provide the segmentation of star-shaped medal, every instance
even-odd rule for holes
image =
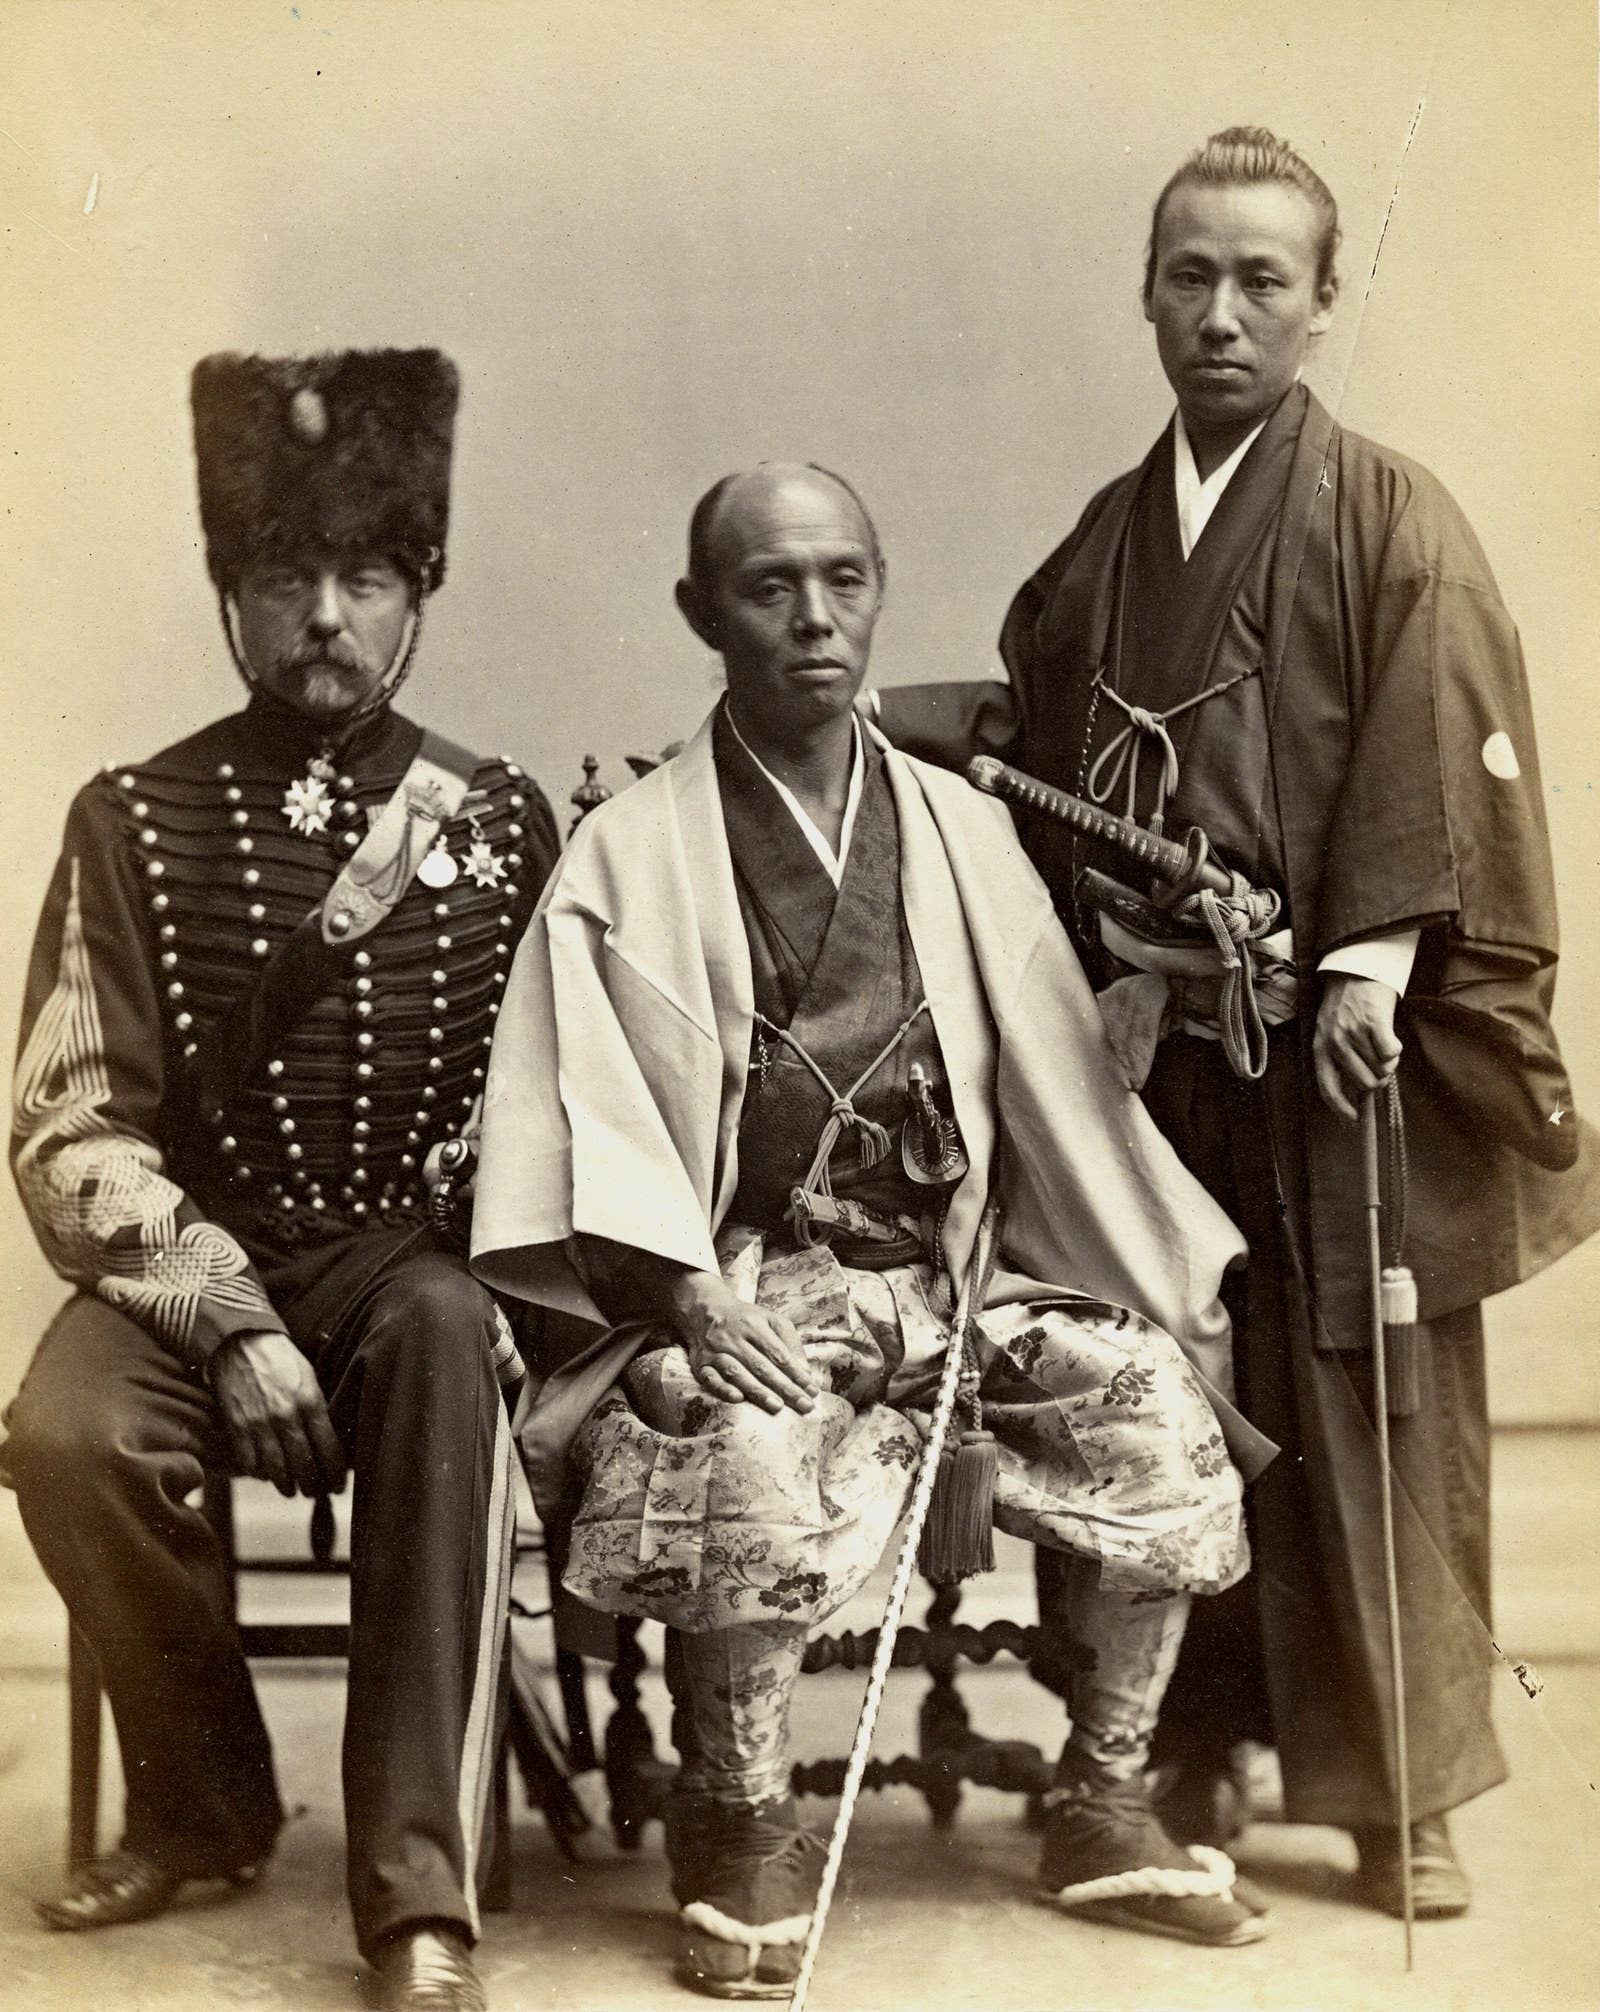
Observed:
[[[478,837],[468,847],[463,863],[465,871],[480,888],[490,889],[497,888],[506,875],[507,869],[503,861],[496,857],[488,841]]]
[[[308,774],[304,779],[291,783],[285,793],[281,809],[296,832],[316,834],[328,831],[331,822],[332,799],[326,782],[314,774]]]

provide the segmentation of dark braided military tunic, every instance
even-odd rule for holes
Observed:
[[[412,761],[421,729],[392,712],[364,725],[340,756],[328,831],[295,830],[282,805],[321,744],[315,730],[263,699],[144,762],[105,773],[78,795],[39,935],[25,1010],[14,1154],[25,1200],[49,1255],[66,1276],[148,1321],[187,1360],[199,1362],[225,1333],[262,1323],[256,1267],[384,1223],[420,1221],[422,1164],[431,1146],[458,1133],[476,1097],[510,954],[556,852],[549,808],[513,762],[481,762],[461,811],[443,833],[459,875],[443,890],[413,881],[393,914],[352,951],[330,950],[321,995],[219,1116],[200,1093],[197,1067],[235,1002],[327,889]],[[167,1172],[132,1165],[124,1141],[136,1132],[160,1150]],[[477,877],[461,868],[477,838],[494,862]],[[85,1021],[93,1019],[100,1039],[79,1049]],[[83,1184],[97,1184],[101,1205],[87,1207]],[[192,1235],[201,1220],[228,1237]],[[171,1212],[170,1180],[185,1192]]]
[[[205,1468],[227,1460],[205,1364],[230,1334],[284,1329],[312,1362],[355,1477],[351,1651],[344,1765],[350,1887],[358,1939],[368,1952],[395,1926],[430,1918],[476,1930],[475,1860],[492,1748],[493,1692],[511,1525],[509,1428],[497,1378],[517,1373],[518,1355],[500,1308],[429,1231],[421,1174],[430,1147],[459,1133],[476,1100],[509,958],[557,852],[549,806],[513,762],[482,761],[442,840],[458,871],[447,888],[413,880],[392,913],[355,946],[315,944],[311,998],[218,1105],[214,1088],[238,1061],[238,1003],[330,886],[417,754],[422,730],[387,711],[358,727],[335,755],[326,830],[297,829],[284,802],[301,802],[320,734],[260,696],[246,708],[145,761],[106,771],[77,796],[33,951],[16,1080],[11,1158],[45,1254],[79,1292],[51,1325],[8,1416],[4,1463],[41,1561],[96,1647],[117,1723],[128,1789],[126,1843],[183,1876],[218,1874],[263,1856],[281,1820],[268,1741],[238,1644],[224,1559],[191,1498]]]

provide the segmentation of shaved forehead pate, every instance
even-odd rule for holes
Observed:
[[[882,561],[876,531],[860,499],[843,479],[826,470],[797,462],[772,462],[727,478],[712,491],[706,521],[691,530],[691,574],[710,580],[731,557],[767,536],[832,518],[846,534],[858,536],[881,573]]]

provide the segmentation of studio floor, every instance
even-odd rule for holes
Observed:
[[[1353,1906],[1345,1891],[1352,1847],[1338,1833],[1259,1822],[1237,1855],[1272,1902],[1270,1939],[1244,1951],[1211,1952],[1067,1921],[1029,1897],[1036,1841],[1019,1821],[1017,1800],[969,1789],[955,1830],[935,1834],[913,1793],[900,1789],[863,1801],[811,2001],[818,2012],[1238,2012],[1365,2012],[1393,2005],[1429,2012],[1568,2011],[1600,2002],[1600,1926],[1595,1897],[1600,1820],[1580,1756],[1600,1723],[1600,1669],[1549,1670],[1543,1695],[1531,1702],[1505,1672],[1498,1707],[1515,1779],[1459,1815],[1457,1839],[1478,1887],[1474,1912],[1462,1921],[1419,1927],[1415,1973],[1402,1974],[1400,1926]],[[63,1761],[61,1684],[43,1678],[3,1678],[6,1824],[0,1846],[0,2004],[27,2012],[204,2012],[230,2006],[265,2012],[332,2012],[368,2004],[342,1906],[336,1730],[341,1682],[335,1674],[279,1670],[261,1678],[292,1818],[266,1880],[246,1898],[187,1903],[160,1921],[79,1940],[41,1932],[28,1906],[60,1873]],[[516,1823],[513,1911],[488,1917],[481,1961],[496,2012],[666,2012],[700,2002],[669,1979],[673,1926],[656,1828],[633,1856],[598,1838],[595,1857],[575,1866],[559,1858],[536,1814]],[[965,1687],[977,1722],[1045,1740],[1053,1731],[1050,1707],[1015,1669],[974,1674]],[[832,1675],[809,1680],[797,1717],[801,1748],[836,1747],[857,1679]],[[900,1675],[885,1738],[903,1743],[920,1678]],[[832,1806],[807,1803],[816,1824]]]
[[[811,2001],[817,2012],[1264,2012],[1366,2012],[1398,2005],[1420,2012],[1572,2012],[1600,2003],[1600,1663],[1594,1655],[1593,1573],[1575,1573],[1597,1542],[1587,1521],[1564,1528],[1554,1474],[1572,1475],[1577,1446],[1502,1457],[1496,1483],[1505,1660],[1497,1676],[1497,1714],[1513,1780],[1460,1812],[1454,1829],[1478,1895],[1466,1920],[1419,1927],[1414,1974],[1402,1973],[1400,1925],[1355,1906],[1347,1888],[1354,1850],[1341,1833],[1257,1822],[1236,1855],[1272,1903],[1270,1938],[1253,1948],[1217,1953],[1072,1922],[1035,1901],[1030,1890],[1036,1846],[1016,1798],[969,1788],[954,1830],[938,1834],[911,1790],[863,1798]],[[88,1938],[51,1936],[36,1926],[29,1902],[60,1877],[64,1839],[65,1695],[58,1669],[0,1664],[0,2006],[33,2012],[202,2012],[235,2005],[263,2012],[333,2012],[369,2004],[344,1911],[337,1749],[343,1674],[338,1664],[269,1665],[258,1675],[291,1818],[266,1879],[248,1896],[215,1901],[200,1891],[161,1921]],[[497,2012],[669,2012],[700,2002],[670,1981],[673,1925],[656,1827],[636,1854],[621,1854],[599,1828],[584,1863],[566,1863],[517,1790],[512,1911],[487,1917],[481,1963]],[[1054,1747],[1059,1709],[1007,1658],[963,1675],[962,1690],[979,1729]],[[801,1756],[844,1751],[863,1680],[836,1671],[804,1681],[796,1710],[795,1749]],[[892,1679],[878,1751],[905,1750],[925,1678],[908,1670]],[[970,1619],[1023,1598],[1025,1587],[1014,1566],[972,1597]],[[644,1694],[659,1736],[665,1725],[662,1692],[652,1676]],[[121,1795],[112,1757],[105,1782],[108,1832]],[[807,1818],[823,1829],[834,1805],[808,1801]],[[607,1702],[598,1672],[591,1691],[597,1722]]]

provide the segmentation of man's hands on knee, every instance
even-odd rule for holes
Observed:
[[[238,1333],[224,1341],[211,1358],[210,1377],[239,1474],[269,1480],[283,1495],[335,1493],[343,1487],[346,1469],[343,1450],[331,1424],[321,1390],[310,1362],[281,1330]]]
[[[1392,987],[1375,979],[1344,973],[1330,973],[1326,979],[1313,1040],[1313,1058],[1318,1087],[1325,1103],[1342,1118],[1356,1120],[1359,1100],[1394,1075],[1403,1047],[1393,1028],[1398,996]]]
[[[802,1414],[812,1410],[819,1387],[806,1362],[803,1346],[794,1326],[784,1317],[743,1301],[717,1272],[688,1269],[649,1252],[587,1235],[578,1240],[585,1276],[603,1314],[614,1322],[642,1318],[667,1325],[685,1350],[694,1379],[707,1393],[727,1402],[749,1401],[774,1416],[787,1406]]]
[[[818,1390],[796,1330],[786,1318],[740,1300],[723,1279],[711,1273],[685,1273],[670,1287],[670,1321],[687,1354],[694,1378],[708,1393],[728,1402],[751,1401],[772,1415],[788,1406],[801,1414],[812,1410]]]

